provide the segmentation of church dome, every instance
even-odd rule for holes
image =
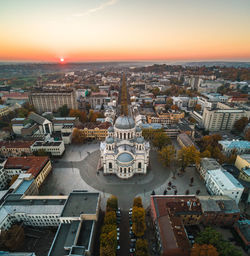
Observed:
[[[110,144],[114,143],[114,139],[111,137],[107,137],[106,139],[106,143],[109,144]]]
[[[143,130],[138,126],[136,126],[136,132],[141,132]]]
[[[132,161],[134,159],[132,155],[128,153],[124,152],[125,153],[121,153],[117,158],[118,161],[123,163],[127,163]]]
[[[115,127],[119,129],[131,129],[135,127],[135,123],[132,117],[124,116],[119,116],[116,121],[115,123]]]
[[[113,126],[111,126],[108,128],[108,132],[114,132],[114,130]]]

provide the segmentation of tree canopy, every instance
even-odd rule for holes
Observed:
[[[200,162],[200,152],[196,149],[194,145],[193,145],[189,147],[184,147],[178,151],[178,158],[181,164],[182,170],[185,170],[186,167],[191,164],[196,164]]]
[[[172,160],[173,162],[175,155],[175,147],[173,145],[169,145],[164,147],[159,151],[159,156],[160,160],[164,166],[169,166]]]

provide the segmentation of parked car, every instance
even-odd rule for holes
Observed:
[[[131,253],[135,252],[135,248],[130,248],[129,251]]]

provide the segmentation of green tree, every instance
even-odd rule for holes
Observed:
[[[66,104],[64,105],[58,109],[59,115],[62,117],[67,117],[69,114],[70,110],[67,106]]]
[[[198,234],[198,235],[195,240],[195,244],[196,243],[200,245],[205,244],[213,245],[217,250],[220,256],[229,256],[227,255],[234,256],[240,256],[242,255],[240,251],[235,248],[232,244],[228,242],[223,239],[221,234],[212,228],[210,227],[206,227],[205,230]]]
[[[169,145],[164,147],[159,151],[159,156],[160,160],[163,164],[165,166],[169,166],[170,164],[173,160],[175,156],[175,147],[173,145]]]
[[[116,211],[118,208],[118,200],[116,196],[112,195],[108,198],[106,205],[106,209],[107,213],[109,211]]]
[[[141,197],[135,197],[133,203],[133,207],[141,207],[142,209],[142,206],[143,208],[142,201]]]
[[[200,162],[200,153],[193,145],[189,147],[184,147],[178,151],[178,158],[181,164],[182,170],[184,171],[187,166],[191,164],[196,164]]]

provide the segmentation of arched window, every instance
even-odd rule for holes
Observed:
[[[126,141],[126,133],[124,133],[124,138]]]
[[[126,175],[127,171],[127,168],[124,168],[124,172]]]
[[[112,169],[112,164],[113,163],[109,162],[109,169]]]
[[[139,162],[138,165],[138,169],[141,169],[141,162]]]

